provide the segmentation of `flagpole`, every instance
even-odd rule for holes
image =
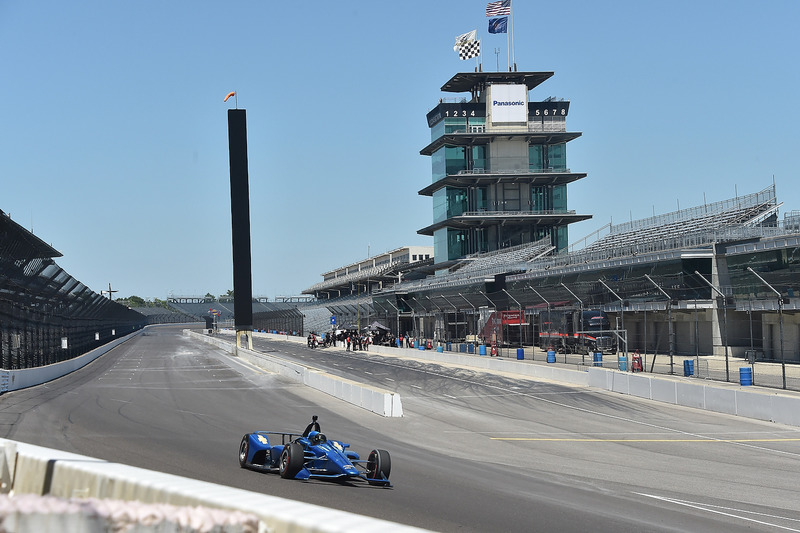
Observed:
[[[511,11],[510,9],[511,16],[510,14],[511,22],[511,51],[512,57],[513,71],[516,72],[516,62],[515,58],[514,39],[514,17],[513,4],[513,0],[510,4]]]
[[[506,31],[506,58],[508,65],[508,71],[511,72],[511,47],[509,33],[510,32]],[[514,7],[513,3],[508,5],[509,9],[509,13],[511,20],[511,28],[513,33],[514,23]]]

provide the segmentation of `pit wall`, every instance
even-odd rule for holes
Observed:
[[[133,515],[133,506],[148,504],[165,504],[227,510],[233,515],[216,519],[218,528],[199,528],[190,531],[252,531],[246,527],[218,527],[219,523],[248,523],[247,517],[254,517],[259,521],[258,532],[293,533],[321,532],[332,533],[379,531],[397,533],[423,530],[390,522],[271,496],[180,477],[4,439],[0,439],[0,494],[48,496],[90,503],[92,498],[127,502],[126,513]],[[81,525],[81,517],[68,516],[63,510],[50,512],[40,504],[36,510],[37,516],[27,518],[28,523]],[[142,532],[174,531],[179,529],[165,529],[154,523],[154,517],[143,513],[142,521],[135,530]],[[85,517],[85,527],[70,530],[97,531],[97,515]],[[16,531],[33,531],[23,525],[31,510],[18,514]],[[200,513],[189,509],[195,526]],[[8,517],[0,516],[0,525]]]
[[[512,359],[406,348],[398,348],[373,345],[369,347],[369,353],[398,357],[410,357],[434,362],[460,365],[490,371],[501,371],[536,379],[544,379],[579,386],[586,386],[667,403],[800,427],[800,394],[731,383],[701,381],[700,379],[626,372],[598,367],[591,367],[581,370],[553,366],[542,362],[522,361]],[[306,338],[274,334],[254,333],[259,336],[280,340],[305,343]]]
[[[233,336],[213,336],[184,329],[184,334],[223,349],[263,369],[283,376],[291,380],[305,385],[362,408],[385,417],[403,417],[402,401],[399,394],[372,387],[332,375],[320,370],[315,369],[280,358],[246,349],[237,347]],[[254,336],[268,336],[268,334],[253,332]]]

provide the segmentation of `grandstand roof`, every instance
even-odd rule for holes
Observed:
[[[441,87],[441,91],[458,93],[463,92],[469,92],[484,85],[492,83],[508,83],[525,84],[529,90],[531,90],[554,75],[553,71],[545,71],[541,72],[475,72],[457,73]]]
[[[48,258],[61,257],[62,254],[27,230],[12,220],[8,214],[0,210],[0,256],[14,260],[18,260],[22,259],[27,260],[38,258]]]

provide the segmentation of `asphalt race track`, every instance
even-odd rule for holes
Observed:
[[[800,531],[800,429],[657,403],[611,393],[372,354],[329,349],[311,350],[302,345],[259,340],[257,349],[278,354],[401,394],[405,415],[402,419],[384,418],[245,364],[213,347],[182,336],[179,327],[157,327],[115,349],[83,369],[50,383],[0,396],[0,436],[11,439],[349,511],[439,531],[709,531]],[[389,450],[392,458],[391,490],[359,484],[292,481],[239,468],[237,453],[242,434],[256,430],[302,430],[316,413],[325,434],[352,444],[351,448],[365,456],[375,446]]]

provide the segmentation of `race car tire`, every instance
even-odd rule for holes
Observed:
[[[239,461],[240,467],[245,468],[246,466],[247,458],[249,454],[249,439],[247,434],[242,439],[240,446],[239,453]]]
[[[379,449],[374,449],[369,454],[367,463],[366,474],[368,478],[388,480],[391,469],[391,459],[388,451]],[[370,481],[369,484],[378,484],[380,483]]]
[[[304,465],[304,458],[303,447],[294,441],[285,446],[281,454],[279,464],[279,472],[282,478],[289,479],[294,478]]]

